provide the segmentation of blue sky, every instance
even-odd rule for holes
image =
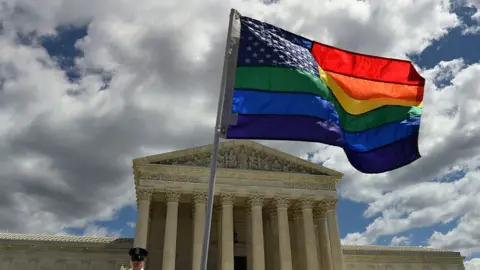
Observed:
[[[477,48],[480,43],[480,35],[462,35],[462,28],[459,27],[450,31],[448,35],[434,42],[419,55],[410,55],[414,62],[423,69],[428,69],[433,68],[439,61],[448,61],[459,58],[463,58],[467,64],[474,63],[480,61],[480,50]],[[51,57],[57,59],[58,64],[66,71],[71,81],[75,81],[78,77],[78,73],[71,68],[74,67],[74,57],[81,57],[81,51],[76,49],[74,45],[77,40],[82,38],[87,34],[86,27],[81,28],[65,28],[59,29],[59,36],[54,38],[45,37],[42,41],[42,45],[47,50]],[[342,238],[351,233],[361,231],[373,221],[375,217],[369,218],[362,217],[363,212],[367,209],[368,205],[363,203],[357,203],[350,200],[341,199],[338,208],[338,216]],[[120,232],[121,236],[126,237],[133,237],[135,230],[126,224],[130,222],[135,222],[136,216],[136,212],[134,208],[129,206],[121,209],[118,209],[113,220],[107,221],[100,221],[93,223],[100,227],[104,227],[113,232]],[[433,232],[437,231],[445,233],[452,229],[455,226],[457,219],[445,224],[441,223],[427,228],[412,229],[397,235],[409,237],[411,245],[429,245],[426,241]],[[464,7],[455,11],[469,27],[477,23],[470,19],[471,15],[476,12],[474,8]],[[461,178],[466,174],[462,171],[456,171],[444,177],[444,179],[437,179],[437,181],[454,181]],[[389,245],[393,236],[382,236],[377,240],[377,244],[384,245]],[[83,228],[70,228],[66,230],[70,233],[81,235],[85,232]]]

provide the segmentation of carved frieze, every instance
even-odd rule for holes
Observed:
[[[279,172],[289,172],[322,175],[327,175],[327,174],[311,168],[297,164],[291,161],[274,156],[243,145],[239,145],[231,147],[220,149],[217,156],[217,164],[218,168],[236,169],[257,170]],[[164,160],[157,162],[153,164],[174,165],[197,166],[206,167],[210,166],[211,160],[211,152],[205,152],[201,153],[196,153],[189,156],[183,156]]]

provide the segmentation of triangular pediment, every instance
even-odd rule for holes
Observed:
[[[277,150],[252,141],[244,140],[235,140],[220,142],[217,158],[217,168],[239,169],[278,172],[301,173],[319,175],[326,175],[340,177],[344,175],[341,173]],[[212,153],[212,145],[203,146],[192,148],[151,156],[140,158],[134,160],[134,165],[149,164],[210,167]]]

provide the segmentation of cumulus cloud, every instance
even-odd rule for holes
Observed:
[[[211,143],[229,8],[234,7],[246,15],[261,19],[322,42],[360,52],[402,58],[411,53],[418,53],[459,24],[457,16],[450,11],[450,1],[420,0],[415,3],[407,1],[353,1],[349,0],[304,2],[288,0],[266,5],[261,1],[221,0],[191,1],[186,5],[180,1],[103,1],[45,0],[40,8],[34,0],[6,0],[0,10],[3,29],[0,36],[0,153],[0,228],[29,233],[57,233],[68,227],[88,226],[94,220],[109,219],[116,210],[134,201],[131,161],[134,157]],[[478,65],[466,66],[459,58],[422,72],[429,80],[425,103],[425,112],[421,133],[421,151],[425,157],[407,168],[381,175],[362,175],[352,169],[340,149],[307,143],[264,142],[270,145],[298,156],[306,157],[307,152],[315,152],[313,160],[347,173],[340,187],[342,197],[371,203],[366,215],[378,218],[362,233],[351,234],[347,237],[363,243],[375,242],[375,234],[394,234],[408,228],[440,222],[419,217],[423,213],[435,213],[434,219],[454,219],[454,209],[466,209],[472,199],[462,184],[450,187],[423,183],[457,169],[452,163],[471,170],[478,160],[478,125],[472,121],[479,113],[474,104],[479,101]],[[88,24],[88,35],[75,45],[83,54],[75,60],[75,67],[82,77],[73,84],[41,46],[20,45],[16,40],[19,33],[33,36],[54,35],[59,25],[79,26]],[[451,188],[464,197],[441,213],[434,212],[444,206],[431,194],[432,202],[422,202],[415,189]],[[108,88],[102,91],[104,72],[113,75]],[[106,235],[102,228],[87,227],[89,232]],[[436,241],[448,242],[448,235],[437,236]],[[401,208],[404,202],[409,202],[407,210]],[[395,242],[405,242],[398,237]]]
[[[401,237],[394,236],[391,241],[390,245],[393,246],[409,245],[410,243],[410,238],[405,236],[399,236]]]
[[[121,232],[119,231],[113,231],[115,232],[109,231],[109,229],[108,228],[100,226],[90,224],[85,227],[83,235],[85,236],[100,237],[120,237]]]
[[[373,244],[381,235],[394,235],[413,228],[428,227],[437,224],[458,221],[455,228],[446,234],[435,231],[428,241],[431,246],[438,248],[461,251],[466,256],[480,251],[478,245],[479,237],[477,232],[479,214],[477,209],[480,202],[478,195],[480,191],[479,154],[480,142],[477,135],[480,130],[479,118],[480,112],[474,104],[480,101],[480,63],[465,67],[462,58],[446,62],[442,62],[432,69],[422,72],[429,79],[429,86],[426,92],[425,109],[421,130],[420,147],[423,158],[410,166],[387,174],[364,177],[353,172],[347,176],[341,190],[346,197],[370,202],[368,209],[364,212],[365,217],[374,218],[373,222],[362,232],[348,234],[343,241],[353,243]],[[448,174],[457,175],[461,178],[449,181]],[[363,189],[364,193],[356,192]]]
[[[480,269],[480,260],[479,258],[475,258],[464,262],[465,270],[476,270]]]

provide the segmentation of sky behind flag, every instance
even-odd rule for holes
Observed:
[[[470,270],[480,263],[478,210],[480,143],[478,135],[480,116],[475,104],[480,103],[480,53],[475,45],[480,43],[478,1],[452,1],[420,0],[415,3],[399,1],[392,4],[387,1],[275,1],[266,5],[261,1],[193,1],[187,6],[180,1],[93,1],[45,0],[40,7],[32,0],[7,1],[0,12],[0,105],[0,201],[0,230],[14,232],[133,236],[135,216],[133,186],[131,176],[131,160],[135,157],[211,143],[216,110],[227,18],[230,8],[246,10],[245,14],[329,44],[355,51],[392,57],[410,57],[427,80],[422,121],[420,149],[425,155],[418,164],[393,173],[365,176],[354,171],[340,149],[312,143],[262,142],[276,148],[344,172],[345,176],[340,186],[339,220],[343,243],[429,246],[461,251],[467,258]]]

